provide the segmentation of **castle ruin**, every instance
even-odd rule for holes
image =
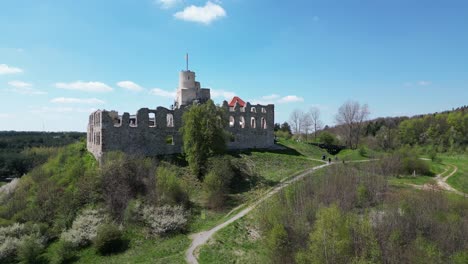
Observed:
[[[95,156],[97,160],[101,160],[104,154],[111,151],[121,151],[125,153],[148,156],[152,156],[182,153],[182,137],[179,131],[182,125],[182,116],[185,110],[192,104],[203,103],[210,99],[210,89],[200,87],[200,83],[195,80],[195,72],[187,70],[179,73],[179,86],[174,104],[171,108],[159,107],[155,109],[140,108],[134,116],[126,112],[121,115],[116,111],[98,110],[90,114],[87,130],[87,149]],[[235,96],[230,102],[224,101],[222,107],[228,115],[229,121],[226,131],[231,135],[227,142],[228,149],[243,149],[268,148],[274,146],[274,105],[252,105]]]

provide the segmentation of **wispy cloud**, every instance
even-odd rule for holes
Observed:
[[[165,9],[169,9],[174,7],[181,3],[181,0],[156,0],[153,2],[161,7],[159,8]]]
[[[236,94],[234,92],[222,90],[210,89],[211,98],[221,98],[219,97],[226,99],[232,99]]]
[[[10,81],[8,83],[11,88],[6,90],[13,92],[25,95],[39,95],[46,94],[46,92],[33,88],[32,85],[34,84],[21,81]]]
[[[138,92],[143,90],[143,88],[139,85],[131,81],[120,81],[122,82],[118,82],[117,85],[118,86],[125,89],[132,91]]]
[[[66,104],[105,104],[105,101],[95,98],[73,98],[57,97],[59,98],[54,98],[49,101],[53,103]]]
[[[8,83],[10,86],[23,88],[24,87],[31,87],[32,85],[33,84],[21,81],[15,81],[17,80],[13,81],[8,82]]]
[[[283,97],[278,100],[278,103],[286,103],[299,102],[303,102],[304,100],[303,98],[295,95],[288,95]]]
[[[75,81],[77,82],[65,83],[61,82],[55,84],[56,87],[62,89],[72,90],[76,90],[88,92],[109,92],[113,90],[113,88],[104,83],[100,82],[91,82]]]
[[[260,99],[255,99],[249,100],[254,104],[280,104],[296,102],[303,102],[304,100],[303,98],[298,96],[294,95],[281,96],[277,94],[270,94],[272,95],[268,95],[260,97]]]
[[[207,25],[212,23],[214,21],[222,18],[226,16],[226,11],[219,5],[208,0],[204,6],[199,6],[191,5],[187,7],[182,11],[175,13],[174,18],[186,21],[199,23]]]
[[[176,94],[176,91],[168,91],[158,88],[154,88],[152,89],[148,92],[152,95],[163,97],[171,98],[175,98]]]
[[[5,113],[0,113],[0,118],[2,118],[6,119],[14,117],[14,115],[13,114]]]
[[[28,111],[31,113],[37,114],[48,113],[68,113],[72,112],[79,113],[90,113],[96,111],[96,108],[84,108],[66,107],[40,107],[36,108],[33,108]]]
[[[432,82],[430,81],[420,80],[422,81],[412,82],[408,82],[404,83],[404,86],[408,87],[417,86],[428,86],[432,84]]]
[[[21,73],[24,71],[21,68],[15,67],[10,66],[6,64],[0,64],[0,75],[13,74]]]

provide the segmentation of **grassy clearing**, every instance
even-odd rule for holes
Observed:
[[[199,249],[199,263],[269,263],[266,257],[265,249],[259,241],[259,235],[251,223],[254,221],[248,216],[238,220],[215,234],[213,239],[206,245]]]
[[[448,183],[454,188],[458,190],[463,192],[468,193],[468,154],[463,154],[465,155],[445,156],[441,156],[442,159],[444,163],[448,164],[452,164],[458,167],[458,171],[447,180],[447,184]]]

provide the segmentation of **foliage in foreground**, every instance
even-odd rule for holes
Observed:
[[[200,176],[205,172],[208,158],[215,155],[223,154],[226,148],[226,133],[224,129],[226,125],[226,123],[223,110],[215,105],[212,100],[208,100],[206,103],[197,105],[191,105],[188,110],[183,113],[183,125],[181,128],[184,152],[190,168],[193,174]]]

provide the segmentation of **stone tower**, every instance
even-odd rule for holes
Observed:
[[[174,105],[174,108],[179,108],[185,105],[189,105],[195,102],[198,103],[203,103],[210,99],[210,90],[206,88],[201,88],[200,83],[196,81],[195,72],[188,70],[188,54],[186,55],[187,65],[187,70],[179,72],[179,84]]]

